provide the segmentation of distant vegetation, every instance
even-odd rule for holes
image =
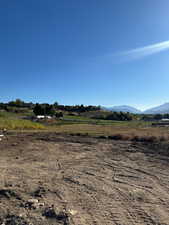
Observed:
[[[19,129],[43,129],[45,128],[42,124],[34,122],[28,120],[16,119],[15,120],[10,118],[8,118],[4,119],[0,118],[0,129],[4,129],[4,128],[12,130]]]
[[[11,101],[7,103],[0,103],[0,110],[5,110],[6,112],[23,113],[27,113],[31,111],[36,115],[49,115],[59,117],[63,116],[63,113],[66,112],[73,116],[74,115],[78,115],[89,112],[98,112],[98,111],[102,112],[101,107],[99,106],[91,106],[93,105],[86,106],[82,105],[84,104],[71,106],[69,105],[61,105],[56,102],[54,104],[42,103],[37,103],[35,104],[31,102],[27,103],[19,99],[14,100],[16,101]],[[118,112],[110,112],[108,113],[110,114],[106,115],[102,113],[101,112],[99,116],[93,114],[93,119],[117,120],[121,121],[126,120],[132,120],[132,114],[128,113]]]
[[[54,104],[42,103],[43,104],[37,103],[35,104],[31,102],[27,103],[19,99],[14,100],[16,101],[11,101],[7,103],[0,103],[0,110],[5,110],[6,112],[23,113],[33,112],[36,115],[47,115],[59,117],[63,117],[64,112],[69,113],[69,115],[75,116],[87,113],[91,113],[90,117],[94,119],[110,120],[125,121],[129,121],[133,119],[134,118],[132,114],[131,113],[117,112],[110,112],[106,114],[102,111],[100,106],[91,106],[93,105],[86,106],[82,105],[84,104],[71,106],[67,105],[61,105],[56,102]],[[96,113],[94,112],[100,112],[99,115]]]
[[[105,117],[102,118],[106,120],[110,120],[125,121],[129,121],[133,120],[133,118],[132,114],[123,112],[113,112],[111,113]]]
[[[169,114],[168,113],[166,114],[150,114],[146,115],[148,114],[142,115],[142,120],[149,121],[158,120],[165,119],[169,119]]]
[[[78,105],[62,105],[57,102],[53,104],[43,103],[37,103],[35,104],[31,102],[25,102],[19,99],[14,100],[16,101],[11,101],[7,103],[0,103],[0,108],[1,112],[3,110],[10,113],[15,113],[25,115],[30,115],[28,114],[35,115],[46,115],[55,116],[56,118],[63,117],[66,113],[66,115],[75,116],[84,116],[88,118],[99,120],[109,120],[122,121],[141,120],[148,121],[159,120],[163,118],[169,118],[169,114],[135,114],[127,112],[112,112],[104,110],[99,106],[91,106],[93,105],[86,106],[82,105],[84,104]]]
[[[50,115],[54,115],[55,111],[58,110],[69,112],[75,112],[79,113],[93,111],[101,110],[101,107],[99,106],[91,106],[93,105],[86,106],[82,105],[84,104],[72,106],[66,105],[61,105],[56,102],[54,104],[42,103],[43,104],[37,103],[35,104],[31,102],[27,103],[19,99],[14,100],[16,101],[11,101],[7,103],[0,103],[0,109],[3,110],[15,112],[24,112],[26,108],[28,110],[33,109],[36,115],[40,113],[40,115],[45,115],[43,114]]]
[[[4,129],[4,128],[12,130],[19,129],[43,129],[45,128],[44,125],[36,122],[33,122],[29,120],[25,120],[18,117],[17,117],[15,113],[4,112],[0,112],[0,129]]]
[[[60,131],[67,130],[71,132],[69,129],[72,129],[72,132],[78,132],[78,130],[82,129],[82,132],[92,133],[96,133],[99,131],[100,134],[102,134],[102,130],[110,135],[113,131],[113,129],[117,129],[121,128],[128,129],[139,129],[146,128],[151,126],[151,121],[158,120],[165,118],[169,118],[169,114],[163,114],[165,115],[158,114],[154,115],[134,114],[127,112],[113,112],[102,109],[100,106],[95,106],[76,105],[72,106],[66,105],[61,105],[56,102],[54,104],[42,103],[37,103],[35,104],[31,102],[27,103],[19,99],[14,100],[7,103],[0,103],[0,129],[4,128],[11,129],[56,129],[54,130],[60,129]],[[37,115],[42,115],[46,116],[44,119],[38,118]],[[85,127],[84,131],[82,127]],[[79,129],[74,128],[76,127]]]

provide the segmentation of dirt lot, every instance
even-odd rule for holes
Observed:
[[[166,150],[164,151],[157,146],[153,149],[143,143],[142,144],[125,141],[117,141],[86,137],[77,136],[61,135],[53,133],[31,133],[27,134],[14,134],[6,139],[0,140],[0,225],[52,225],[56,224],[73,225],[106,225],[110,224],[119,225],[148,225],[152,224],[159,225],[164,225],[169,224],[169,156]]]

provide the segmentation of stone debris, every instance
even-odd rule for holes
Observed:
[[[31,224],[22,217],[14,215],[7,215],[4,221],[1,225],[29,225]]]
[[[45,206],[45,203],[41,202],[40,203],[38,199],[29,199],[25,204],[21,204],[22,207],[30,209],[37,209]]]
[[[37,199],[29,199],[27,202],[30,204],[35,204],[39,202],[39,200]]]
[[[78,212],[76,210],[70,209],[67,211],[73,216],[77,214]]]
[[[8,198],[9,199],[13,197],[19,200],[21,200],[21,198],[14,190],[10,189],[0,189],[0,198]]]
[[[44,212],[43,212],[42,216],[45,216],[47,218],[55,219],[60,222],[64,222],[65,225],[71,224],[69,222],[69,218],[68,213],[64,210],[65,211],[56,212],[56,210],[53,205],[50,207],[45,208]]]
[[[45,188],[40,186],[41,187],[38,187],[32,195],[35,197],[43,197],[46,193],[46,192]]]

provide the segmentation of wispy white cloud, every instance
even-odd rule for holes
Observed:
[[[134,49],[133,49],[126,51],[121,52],[116,55],[119,56],[123,58],[123,60],[133,60],[145,57],[146,56],[152,55],[153,54],[158,53],[162,51],[167,50],[169,49],[169,41],[166,41],[162,42],[146,46]]]

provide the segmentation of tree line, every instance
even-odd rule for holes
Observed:
[[[54,104],[42,103],[38,103],[26,102],[20,99],[17,99],[13,101],[10,101],[7,103],[0,102],[0,110],[4,110],[10,112],[17,112],[15,113],[24,112],[28,112],[26,111],[31,110],[33,111],[35,115],[49,115],[53,116],[54,115],[57,117],[61,117],[63,114],[63,112],[76,113],[90,112],[95,111],[99,111],[101,112],[99,116],[94,116],[92,117],[96,119],[115,120],[124,121],[128,121],[136,119],[139,119],[147,121],[159,120],[165,118],[169,119],[169,113],[163,114],[139,114],[134,114],[123,112],[111,112],[107,115],[102,114],[100,106],[96,106],[90,105],[86,106],[82,104],[80,105],[62,105],[57,102],[53,103]]]
[[[80,105],[61,105],[57,102],[53,103],[55,104],[41,103],[35,103],[35,104],[31,102],[25,102],[20,99],[16,99],[15,101],[10,101],[7,103],[0,102],[0,108],[1,110],[12,111],[18,112],[25,109],[26,110],[32,109],[31,110],[37,115],[54,115],[57,110],[60,111],[75,112],[79,113],[84,112],[96,111],[101,110],[101,107],[99,106],[94,106],[92,105],[86,106],[82,104]]]
[[[104,115],[101,114],[96,116],[91,117],[94,119],[110,120],[125,121],[130,121],[134,119],[134,115],[128,112],[111,112],[107,115],[102,114]]]
[[[143,115],[142,115],[141,119],[147,121],[159,120],[164,119],[169,119],[169,114],[167,113],[165,114],[149,114],[145,115],[147,114]]]

